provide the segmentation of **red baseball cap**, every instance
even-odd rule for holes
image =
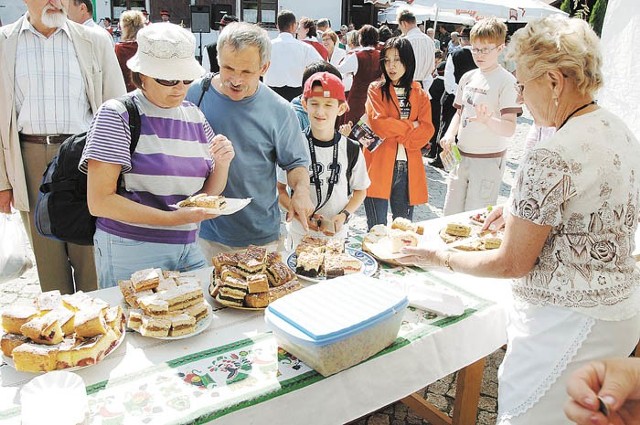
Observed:
[[[313,97],[331,98],[340,101],[346,101],[345,92],[345,88],[340,78],[328,72],[320,72],[312,75],[305,83],[303,94],[303,98],[307,99]],[[314,87],[318,85],[322,87],[322,91],[314,91]]]

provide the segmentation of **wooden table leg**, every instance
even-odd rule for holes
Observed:
[[[456,395],[454,403],[454,412],[452,425],[474,425],[476,421],[479,400],[485,362],[485,358],[483,358],[460,370],[457,378]]]
[[[451,418],[427,401],[419,393],[413,393],[400,401],[410,408],[419,416],[433,425],[474,425],[476,421],[477,412],[484,367],[485,359],[483,358],[460,370],[457,377],[456,386],[456,395],[454,403],[454,411],[453,418]]]

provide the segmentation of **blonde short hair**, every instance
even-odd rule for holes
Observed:
[[[329,31],[325,31],[322,35],[323,40],[325,36],[330,38],[333,42],[333,43],[337,45],[338,43],[338,37],[336,33],[334,31],[328,30]]]
[[[122,32],[122,39],[125,41],[131,40],[135,40],[137,33],[141,29],[145,26],[145,20],[144,16],[140,11],[136,10],[129,10],[122,13],[119,21]]]
[[[547,17],[533,21],[515,33],[511,38],[508,49],[507,58],[515,61],[518,68],[527,71],[527,76],[519,76],[521,81],[530,78],[534,78],[552,70],[557,70],[567,77],[573,79],[579,92],[584,95],[594,94],[603,84],[603,77],[601,69],[602,61],[599,38],[591,28],[584,20],[557,15]]]
[[[505,23],[493,17],[489,18],[486,18],[479,21],[473,26],[470,32],[470,40],[473,44],[474,41],[482,41],[499,45],[504,44],[506,39],[507,31],[507,27]]]

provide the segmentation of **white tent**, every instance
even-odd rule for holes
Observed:
[[[561,11],[557,8],[551,6],[540,0],[415,0],[413,4],[428,7],[436,7],[441,13],[445,12],[470,15],[477,19],[493,16],[509,22],[528,22],[534,19],[560,13],[566,15],[566,13]]]
[[[604,86],[598,97],[598,102],[603,106],[624,120],[636,137],[640,140],[640,110],[637,105],[640,98],[640,87],[637,83],[637,78],[640,71],[640,51],[637,47],[637,42],[640,35],[640,3],[636,0],[609,0],[604,22],[601,41],[603,57]]]
[[[413,3],[415,4],[410,5],[403,1],[395,1],[387,8],[378,12],[378,23],[397,23],[396,18],[398,10],[404,9],[408,9],[412,11],[416,17],[417,21],[423,21],[427,20],[450,23],[455,24],[461,24],[471,26],[475,23],[475,19],[469,15],[452,13],[443,11],[437,11],[435,7],[428,7]]]

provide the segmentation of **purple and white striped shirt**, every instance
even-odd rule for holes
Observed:
[[[122,193],[126,198],[144,205],[163,210],[171,210],[170,206],[199,191],[212,170],[213,162],[209,152],[209,145],[215,134],[200,110],[190,102],[183,102],[181,106],[167,109],[158,107],[145,98],[140,90],[135,90],[133,97],[141,115],[141,135],[133,157],[129,151],[131,136],[128,125],[128,114],[124,105],[116,100],[107,101],[99,109],[91,124],[80,166],[80,171],[87,172],[88,159],[121,165],[126,192]],[[183,244],[192,243],[196,240],[197,224],[164,227],[129,223],[99,217],[96,226],[105,232],[129,239],[149,242]]]

